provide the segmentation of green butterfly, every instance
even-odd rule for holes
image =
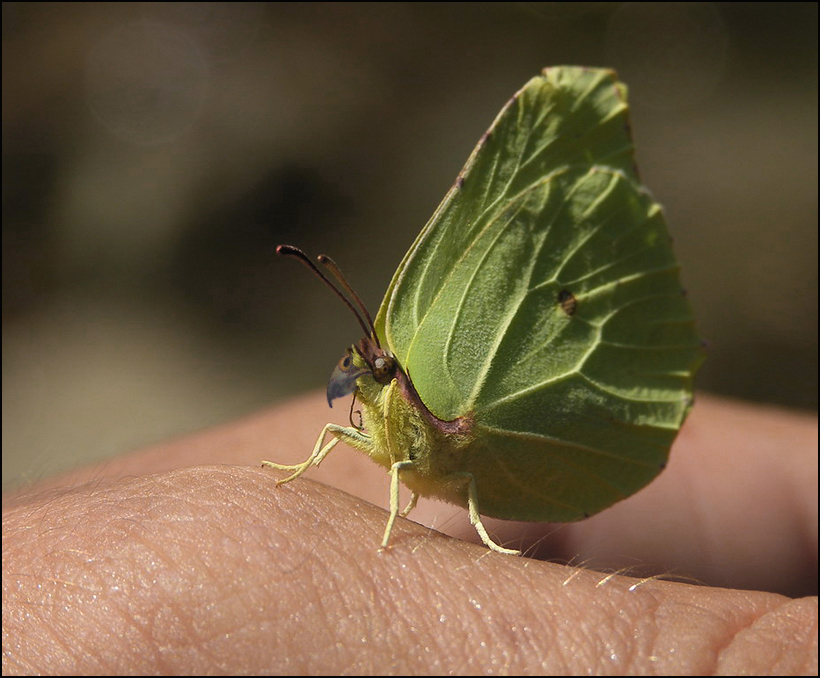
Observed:
[[[689,303],[683,293],[662,210],[639,181],[633,161],[625,87],[611,70],[559,67],[546,69],[513,95],[481,139],[448,193],[399,265],[374,322],[330,258],[318,258],[355,302],[345,301],[359,319],[366,335],[346,352],[329,381],[328,401],[354,392],[361,404],[362,426],[326,424],[308,460],[292,467],[263,461],[266,466],[291,471],[286,483],[322,461],[340,440],[364,452],[391,472],[390,515],[381,545],[386,548],[396,516],[408,514],[420,496],[430,496],[465,507],[484,544],[497,552],[519,554],[492,541],[479,516],[526,521],[574,521],[594,514],[641,489],[665,467],[671,445],[692,404],[692,380],[703,354]],[[296,256],[332,285],[301,251],[283,245],[278,252]],[[413,492],[409,506],[399,514],[399,480]]]

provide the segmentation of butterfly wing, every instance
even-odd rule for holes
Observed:
[[[569,519],[593,512],[635,491],[658,473],[691,403],[692,376],[702,357],[691,310],[683,293],[661,208],[638,182],[629,130],[626,90],[612,71],[563,67],[548,69],[528,83],[506,105],[473,152],[458,179],[400,264],[377,315],[376,330],[410,375],[423,402],[437,417],[447,420],[470,414],[480,426],[488,449],[474,465],[484,513],[523,519]],[[543,477],[522,487],[515,516],[500,506],[511,499],[509,485],[496,503],[489,485],[499,473],[520,483],[536,471]],[[560,507],[546,515],[541,509],[547,496]],[[528,491],[533,509],[526,510]]]

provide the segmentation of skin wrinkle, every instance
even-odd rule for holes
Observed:
[[[742,614],[737,609],[729,610],[724,610],[724,615],[716,619],[713,610],[705,609],[699,605],[691,605],[692,609],[703,615],[707,616],[705,623],[712,621],[716,623],[721,623],[720,633],[715,633],[715,647],[711,653],[713,658],[710,664],[701,668],[702,672],[712,675],[718,672],[720,654],[733,644],[738,634],[752,625],[757,617],[752,611]]]
[[[595,617],[589,617],[583,627],[584,635],[589,644],[590,661],[596,658],[600,661],[604,659],[601,648],[616,641],[621,641],[629,646],[627,639],[632,635],[623,631],[623,626],[632,620],[624,620],[622,615],[616,614],[607,614],[607,610],[622,611],[627,607],[642,610],[643,606],[638,604],[644,599],[634,597],[624,603],[623,584],[615,588],[620,592],[614,597],[610,597],[603,600],[603,605],[597,604],[593,606],[589,613]],[[573,598],[585,588],[591,586],[596,589],[599,585],[587,577],[576,581],[575,587],[566,587],[562,589],[568,597]],[[604,624],[603,628],[609,632],[605,637],[601,637],[602,621],[608,618],[612,620],[609,624]],[[594,672],[599,672],[607,669],[609,662],[604,661],[603,665],[593,668]],[[572,628],[568,629],[562,625],[559,631],[573,633]],[[566,656],[564,661],[570,664],[572,656]],[[568,646],[567,642],[561,642],[559,637],[559,645]],[[621,657],[626,652],[621,651]]]
[[[714,659],[713,663],[708,669],[709,675],[715,675],[718,671],[720,663],[720,657],[728,648],[732,647],[739,634],[751,626],[754,620],[749,620],[746,624],[734,629],[732,632],[727,632],[726,636],[722,643],[718,640],[714,652]]]
[[[462,617],[465,629],[481,629],[486,626],[485,637],[476,639],[475,644],[486,643],[487,647],[506,648],[517,648],[519,640],[510,632],[510,628],[515,622],[515,611],[502,608],[499,614],[490,619],[486,618],[486,610],[493,597],[493,589],[490,581],[477,580],[472,587],[473,581],[465,578],[459,599],[467,598],[469,605],[468,609],[469,617]],[[499,672],[506,673],[512,670],[510,663],[511,659],[508,652],[504,652],[502,656],[504,661],[498,668]],[[475,666],[473,671],[480,671],[481,666]],[[458,604],[456,599],[454,606]]]
[[[794,664],[793,657],[798,654],[802,646],[808,643],[816,642],[818,629],[816,621],[817,599],[805,599],[788,601],[778,608],[763,615],[758,619],[750,630],[752,638],[746,639],[746,632],[739,637],[738,647],[735,656],[743,658],[751,645],[754,650],[778,640],[780,634],[779,630],[782,625],[781,616],[788,619],[793,641],[790,645],[782,648],[778,660],[770,663],[773,675],[784,674],[791,671]],[[813,625],[808,625],[803,622],[806,616],[800,609],[813,606],[814,617],[815,621]],[[726,664],[734,663],[735,658],[727,658]],[[765,629],[761,631],[760,627],[765,623]]]
[[[83,587],[91,596],[91,600],[104,599],[109,610],[118,610],[121,617],[143,640],[146,647],[153,646],[154,628],[139,621],[153,619],[152,615],[130,616],[128,603],[120,606],[119,602],[129,600],[131,591],[138,593],[152,582],[145,580],[145,569],[132,571],[136,579],[130,582],[122,570],[121,563],[136,553],[137,561],[163,564],[163,572],[174,572],[180,565],[179,559],[170,551],[180,545],[167,541],[163,542],[150,539],[147,528],[154,517],[150,514],[141,516],[141,505],[146,503],[138,493],[135,498],[125,501],[108,499],[104,490],[98,488],[88,493],[92,502],[88,511],[76,517],[69,506],[61,510],[61,506],[70,500],[70,494],[63,495],[61,502],[41,505],[41,524],[50,517],[59,523],[44,532],[45,536],[60,529],[60,523],[68,522],[72,524],[55,547],[38,558],[44,569],[54,569],[49,560],[58,562],[66,573],[52,580],[58,584],[61,577],[77,573],[81,579],[96,577],[96,586]],[[118,558],[96,558],[85,550],[65,549],[61,546],[90,525],[101,538],[97,540],[101,546],[116,545]],[[59,640],[61,632],[70,634],[72,629],[55,627],[52,634],[67,654],[79,657],[83,655],[94,656],[87,644],[75,642],[70,645]],[[172,499],[162,494],[158,503],[159,511],[163,512]],[[112,597],[107,594],[118,588],[122,595]],[[77,555],[88,554],[83,557],[84,562],[77,562]],[[189,625],[184,631],[191,636],[193,630]],[[107,516],[116,509],[119,515]],[[177,612],[176,619],[186,619]],[[109,668],[103,663],[99,669]],[[167,600],[175,600],[170,594]],[[66,554],[71,556],[67,561]]]
[[[73,657],[77,661],[93,650],[93,640],[84,640],[93,637],[95,627],[91,626],[91,633],[86,633],[84,637],[72,637],[73,628],[70,623],[61,624],[59,622],[54,625],[44,624],[42,628],[48,629],[51,637],[61,648],[65,655]],[[105,588],[102,578],[98,575],[98,583],[96,587],[78,585],[63,581],[57,577],[67,577],[72,573],[67,571],[51,579],[56,591],[48,596],[55,602],[55,609],[48,611],[52,614],[43,617],[43,621],[50,619],[59,620],[59,606],[59,590],[69,586],[75,586],[75,591],[79,590],[89,595],[82,596],[82,601],[86,604],[94,603],[105,594]],[[46,570],[53,570],[51,563],[60,563],[60,559],[64,553],[77,554],[73,551],[62,551],[58,549],[47,554],[48,558],[42,558],[41,563]],[[87,577],[93,576],[95,572],[84,567],[80,571]],[[101,657],[96,666],[102,669],[108,668]],[[63,570],[81,569],[70,566],[63,565]],[[93,563],[95,559],[86,559],[83,565]],[[75,599],[74,603],[81,602],[76,600],[77,596],[69,594],[69,599]],[[70,644],[67,638],[72,638]],[[90,656],[95,657],[94,652]]]
[[[643,608],[642,614],[630,623],[631,636],[635,641],[633,648],[628,645],[624,655],[629,654],[628,661],[635,665],[639,664],[639,657],[653,655],[652,648],[656,645],[657,635],[655,631],[658,627],[656,621],[657,611],[662,603],[652,592],[638,591],[629,587],[625,593],[631,594],[636,593],[640,595]],[[639,629],[645,629],[644,633],[635,632]]]
[[[177,522],[170,516],[177,516],[182,512],[190,512],[194,507],[171,491],[167,483],[159,482],[157,478],[149,478],[149,483],[159,494],[160,501],[152,504],[147,496],[139,496],[131,508],[140,518],[135,520],[145,528],[136,541],[129,541],[127,536],[123,535],[122,540],[134,553],[135,561],[149,566],[141,568],[136,575],[143,581],[134,583],[133,591],[123,592],[127,601],[135,594],[139,596],[141,591],[156,595],[156,589],[161,590],[165,598],[143,612],[131,615],[131,626],[142,636],[145,646],[158,648],[153,660],[161,667],[167,666],[162,651],[164,637],[197,637],[192,616],[184,612],[184,607],[192,597],[181,583],[186,572],[196,568],[201,562],[195,550],[187,563],[184,554],[191,542],[186,533],[177,532],[174,539],[157,540],[155,535],[164,533],[169,524]],[[127,604],[122,611],[124,616],[131,614],[131,610]],[[157,561],[163,565],[157,568]],[[167,625],[170,618],[174,622]]]

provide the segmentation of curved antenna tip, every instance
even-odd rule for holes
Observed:
[[[290,245],[283,244],[276,246],[275,250],[276,254],[281,255],[299,255],[306,256],[302,250]]]
[[[335,262],[325,255],[319,255],[318,260],[321,264],[327,267],[357,304],[359,311],[343,294],[317,267],[303,251],[296,247],[289,245],[277,245],[274,251],[279,255],[292,256],[303,263],[331,289],[353,313],[365,333],[365,336],[372,336],[377,346],[379,344],[371,318],[365,306],[344,278]]]

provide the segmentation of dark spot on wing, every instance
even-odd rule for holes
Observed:
[[[568,290],[562,289],[558,295],[558,302],[562,309],[568,316],[572,316],[576,311],[578,302],[575,296]]]

